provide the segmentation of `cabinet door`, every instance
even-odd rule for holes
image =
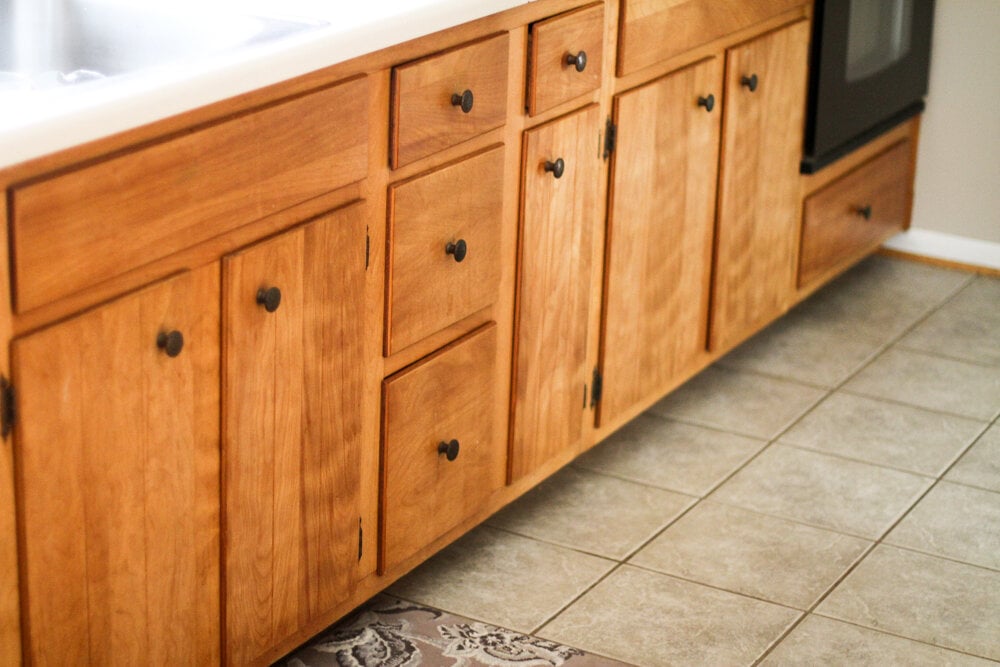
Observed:
[[[809,39],[808,22],[801,21],[730,50],[727,55],[725,131],[721,164],[719,206],[710,344],[713,351],[729,347],[786,310],[794,293],[799,202],[799,163],[801,158]]]
[[[579,450],[587,399],[587,335],[593,230],[599,207],[597,202],[601,160],[597,147],[600,127],[599,109],[594,105],[524,133],[524,173],[519,272],[520,280],[517,322],[509,478],[514,481],[562,453]]]
[[[227,662],[246,665],[316,616],[344,600],[359,575],[361,516],[359,493],[364,431],[362,427],[365,356],[364,317],[366,229],[362,206],[354,206],[301,226],[224,259],[224,428],[225,590]]]
[[[721,111],[721,65],[715,58],[679,71],[615,98],[618,143],[613,155],[602,348],[603,393],[598,416],[602,424],[624,417],[633,407],[664,393],[673,379],[688,366],[705,347]]]
[[[219,663],[219,619],[218,264],[182,275],[15,341],[12,347],[20,411],[16,436],[16,457],[22,549],[26,662],[36,665],[203,665]]]

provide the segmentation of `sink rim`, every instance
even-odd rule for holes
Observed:
[[[235,5],[198,8],[192,3],[141,7],[112,0],[62,0],[71,11],[55,14],[33,9],[13,15],[6,32],[0,30],[0,93],[42,92],[47,90],[86,87],[158,69],[198,62],[206,62],[324,28],[331,23],[320,18],[251,11]],[[36,6],[37,0],[15,1],[2,9],[9,14],[27,6]]]

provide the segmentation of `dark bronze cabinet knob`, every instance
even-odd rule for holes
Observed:
[[[438,445],[438,455],[445,454],[447,461],[453,461],[458,457],[460,449],[459,440],[453,439],[448,442],[441,441]]]
[[[276,311],[280,305],[281,301],[281,292],[279,288],[274,287],[264,288],[259,289],[256,295],[256,303],[262,306],[268,313],[272,313]]]
[[[460,263],[466,258],[467,252],[467,242],[463,239],[456,240],[458,241],[446,243],[445,250],[446,254],[452,255],[455,261]]]
[[[872,215],[872,207],[869,203],[865,205],[857,208],[856,210],[857,214],[864,218],[866,220],[870,220]]]
[[[552,173],[557,180],[563,176],[565,169],[565,163],[562,158],[558,158],[554,161],[545,161],[544,168],[545,172]]]
[[[460,107],[463,113],[470,113],[474,104],[474,97],[471,90],[466,89],[460,94],[453,94],[451,98],[451,104],[454,106]]]
[[[741,85],[749,89],[750,92],[754,92],[757,90],[759,81],[756,74],[752,74],[751,76],[745,76],[745,75],[741,77]]]
[[[574,56],[571,52],[565,56],[565,64],[568,66],[573,66],[577,72],[582,72],[585,70],[587,63],[587,56],[586,52],[581,50]]]
[[[715,106],[715,99],[713,94],[709,94],[707,97],[698,97],[698,105],[704,107],[708,113],[712,112]]]
[[[161,332],[157,335],[156,342],[157,347],[162,350],[170,357],[177,357],[181,352],[184,345],[184,339],[182,333],[176,330],[168,332]]]

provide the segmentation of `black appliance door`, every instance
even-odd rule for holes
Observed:
[[[922,99],[927,93],[934,0],[816,0],[809,109],[806,131],[806,162],[827,163],[924,108]]]

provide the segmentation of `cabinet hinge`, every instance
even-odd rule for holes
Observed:
[[[609,118],[606,123],[603,159],[607,160],[614,151],[616,147],[617,139],[617,126]]]
[[[366,226],[365,256],[365,270],[367,271],[370,265],[370,251],[371,247],[370,230]]]
[[[358,525],[358,558],[359,562],[362,558],[363,552],[363,533],[362,520],[359,516]]]
[[[590,407],[592,408],[596,407],[597,403],[601,400],[603,391],[603,378],[599,369],[595,368],[593,372],[591,387],[591,392]]]
[[[14,427],[16,420],[17,413],[16,404],[16,394],[13,386],[6,377],[0,375],[0,437],[5,438],[10,434]]]

